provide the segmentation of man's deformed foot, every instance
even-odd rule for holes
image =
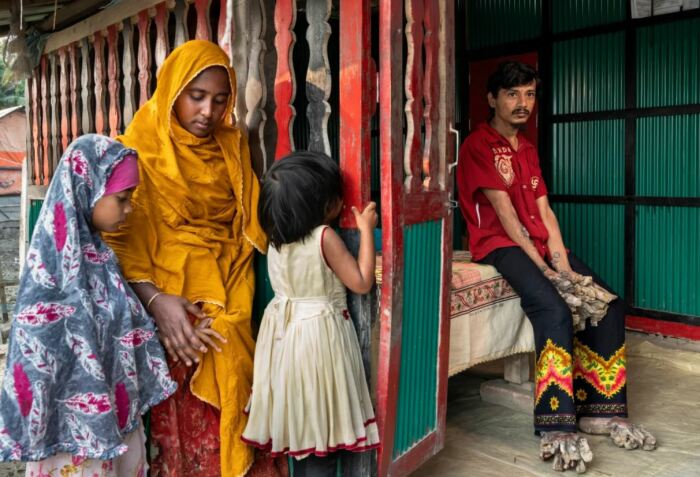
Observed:
[[[580,431],[586,434],[595,435],[610,435],[610,428],[609,426],[611,419],[610,417],[600,418],[602,417],[580,417],[577,423],[577,426]]]
[[[578,436],[576,433],[553,431],[553,432],[543,432],[540,444],[540,459],[545,460],[553,459],[553,469],[557,471],[563,471],[572,469],[579,473],[585,472],[586,468],[586,463],[590,463],[593,459],[593,454],[588,443],[586,438]]]
[[[638,425],[633,424],[622,418],[612,418],[608,425],[610,432],[610,436],[615,445],[630,450],[639,448],[649,451],[656,449],[656,438],[643,427]]]

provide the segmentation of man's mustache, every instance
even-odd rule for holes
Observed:
[[[511,112],[512,115],[521,114],[530,114],[530,111],[526,109],[516,109]]]

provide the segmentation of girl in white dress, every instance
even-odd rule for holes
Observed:
[[[310,152],[295,152],[275,163],[262,179],[258,213],[261,225],[269,236],[268,271],[275,296],[265,310],[256,344],[252,396],[248,407],[249,419],[242,439],[249,444],[269,450],[273,456],[285,454],[295,457],[295,477],[335,475],[338,451],[363,451],[379,447],[379,437],[355,329],[347,311],[346,287],[358,294],[368,293],[374,284],[375,253],[373,232],[377,222],[376,205],[372,202],[361,212],[352,208],[360,234],[360,248],[357,260],[351,255],[338,235],[329,225],[337,218],[342,208],[342,183],[338,165],[325,154]]]

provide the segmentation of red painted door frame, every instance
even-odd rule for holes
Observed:
[[[440,147],[431,150],[439,155],[439,161],[428,167],[423,163],[423,173],[430,172],[442,178],[440,183],[431,183],[428,190],[414,191],[415,184],[404,184],[405,171],[415,167],[412,160],[410,166],[404,165],[404,136],[402,120],[404,113],[404,2],[400,0],[380,0],[379,5],[379,52],[380,164],[381,176],[383,279],[380,309],[380,334],[377,388],[377,414],[382,444],[378,453],[378,476],[400,476],[407,475],[440,450],[444,446],[445,430],[449,333],[449,286],[451,282],[452,218],[448,203],[452,196],[450,166],[455,157],[454,138],[451,134],[454,114],[454,2],[439,2],[441,25],[434,30],[440,31],[441,39],[436,73],[440,80],[440,114],[432,118],[433,126],[439,126],[436,137]],[[442,218],[442,272],[441,281],[439,347],[435,365],[437,369],[437,393],[436,428],[409,450],[394,460],[393,453],[400,371],[403,309],[404,227],[413,224]]]

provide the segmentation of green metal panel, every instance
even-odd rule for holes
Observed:
[[[555,43],[553,50],[553,67],[552,102],[554,114],[563,114],[620,109],[624,107],[624,68],[625,64],[624,45],[624,31],[608,34],[576,39]]]
[[[636,193],[641,196],[689,197],[700,197],[700,115],[686,115],[643,118],[637,120]]]
[[[565,245],[588,265],[610,286],[619,294],[624,293],[624,205],[556,203],[552,205],[559,222]]]
[[[442,221],[438,220],[405,227],[404,252],[405,267],[404,272],[402,336],[401,347],[401,356],[394,447],[394,457],[398,457],[436,428],[437,408],[437,362],[440,318],[439,314],[440,304],[442,246]]]
[[[628,0],[556,0],[551,2],[553,27],[555,33],[621,21],[625,20],[626,12],[626,4]]]
[[[28,236],[30,241],[33,234],[34,228],[38,220],[42,205],[43,205],[43,200],[30,200],[29,206],[28,219]]]
[[[468,40],[471,49],[513,42],[536,37],[541,34],[541,0],[469,0],[467,8]]]
[[[255,252],[254,262],[255,276],[255,292],[253,304],[252,318],[255,323],[259,324],[262,318],[265,308],[274,296],[274,292],[271,286],[267,269],[267,256],[259,253]]]
[[[637,101],[639,107],[649,107],[700,103],[700,18],[692,19],[642,28],[637,31]]]
[[[640,206],[637,213],[635,263],[635,305],[642,308],[682,314],[700,316],[700,253],[698,249],[698,237],[700,237],[700,208],[679,207]]]
[[[548,184],[551,192],[559,194],[588,195],[623,195],[625,171],[624,120],[610,120],[609,121],[579,122],[554,124],[552,134],[553,149],[552,168],[553,184]]]

